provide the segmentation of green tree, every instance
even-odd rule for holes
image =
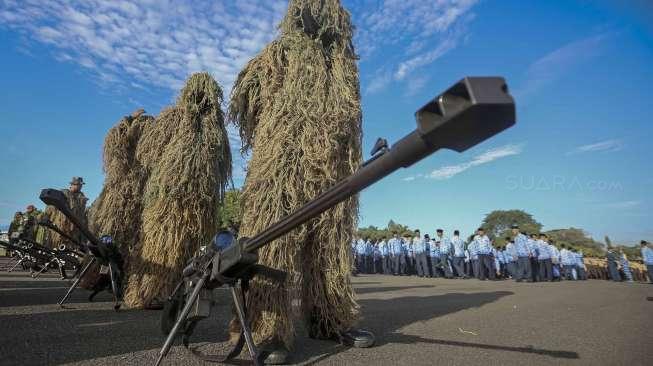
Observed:
[[[241,206],[241,191],[238,189],[233,189],[225,192],[224,200],[222,204],[218,210],[218,216],[221,227],[225,227],[232,226],[237,229],[240,227],[241,219],[242,215]]]
[[[511,236],[510,231],[512,225],[515,224],[519,225],[520,231],[530,233],[539,233],[542,227],[542,225],[533,218],[532,215],[522,210],[495,210],[488,214],[483,221],[482,226],[490,238],[494,240],[497,245],[505,245],[505,236]]]
[[[592,256],[594,257],[603,256],[603,245],[590,237],[581,229],[572,227],[567,229],[558,229],[545,232],[552,241],[557,245],[565,244],[567,246],[577,250],[582,250],[585,256]],[[609,238],[605,237],[609,240]]]

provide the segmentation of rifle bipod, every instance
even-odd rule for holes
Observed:
[[[83,278],[90,268],[95,263],[97,259],[93,256],[90,261],[77,273],[73,276],[76,277],[73,283],[68,290],[64,296],[59,302],[59,306],[63,308],[64,304]],[[111,281],[111,287],[114,300],[114,310],[117,311],[120,309],[120,297],[118,293],[121,290],[116,283],[116,277],[114,273],[114,269],[110,262],[108,267]],[[92,302],[92,298],[100,291],[95,291],[88,300]]]
[[[275,269],[256,264],[250,266],[236,278],[219,277],[219,282],[228,285],[241,328],[239,339],[228,355],[209,355],[201,353],[197,348],[192,348],[189,343],[190,339],[195,327],[203,317],[193,317],[187,321],[188,315],[197,300],[200,293],[210,275],[204,273],[194,286],[193,290],[183,308],[170,332],[155,364],[158,366],[167,354],[178,332],[182,332],[182,344],[192,355],[206,362],[221,363],[227,363],[239,355],[246,343],[251,360],[255,366],[261,366],[266,356],[266,352],[260,352],[254,342],[247,316],[246,294],[249,288],[249,282],[255,275],[260,275],[280,284],[285,281],[286,273]],[[171,297],[181,288],[179,284]]]
[[[56,257],[53,257],[49,262],[45,263],[39,271],[31,274],[31,278],[37,279],[41,274],[45,272],[54,264],[56,264],[60,275],[61,279],[66,279],[66,276],[65,271],[63,267],[64,265],[63,261]]]
[[[21,257],[12,267],[7,270],[8,273],[12,272],[12,271],[28,259],[24,257]]]

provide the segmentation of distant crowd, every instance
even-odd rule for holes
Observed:
[[[483,228],[479,228],[471,241],[467,242],[461,237],[459,231],[455,230],[451,238],[447,237],[442,229],[438,229],[433,237],[428,234],[422,235],[417,229],[412,236],[401,237],[397,232],[391,238],[385,237],[375,241],[365,238],[355,238],[352,243],[352,251],[355,261],[354,274],[362,273],[396,275],[414,275],[422,277],[463,278],[461,279],[476,278],[481,280],[512,279],[518,282],[556,281],[561,280],[587,280],[588,273],[582,251],[578,251],[564,244],[556,245],[544,234],[527,234],[520,231],[518,226],[512,225],[512,236],[506,238],[506,246],[495,246],[485,233]],[[615,281],[634,281],[629,262],[625,255],[609,247],[606,256],[608,277]],[[653,249],[647,241],[640,241],[643,261],[646,266],[649,282],[653,277]]]

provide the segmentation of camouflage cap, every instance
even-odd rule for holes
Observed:
[[[70,184],[73,185],[81,185],[85,184],[82,177],[72,177]]]

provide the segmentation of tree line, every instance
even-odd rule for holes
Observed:
[[[609,245],[622,249],[630,259],[640,259],[641,255],[639,247],[613,244],[606,235],[604,244],[589,237],[584,230],[572,227],[545,231],[541,231],[543,226],[530,214],[522,210],[496,210],[487,214],[480,225],[493,241],[495,246],[505,246],[507,237],[511,236],[511,226],[515,224],[519,225],[521,231],[528,233],[544,233],[558,246],[564,244],[577,250],[582,250],[585,256],[592,257],[603,257],[605,250],[605,245]],[[223,203],[219,209],[219,217],[220,223],[223,227],[230,226],[237,228],[240,226],[241,210],[241,190],[233,189],[226,192]],[[406,225],[390,220],[384,229],[374,226],[362,227],[357,230],[357,236],[377,241],[385,237],[391,237],[395,231],[401,236],[413,236],[415,230]]]

